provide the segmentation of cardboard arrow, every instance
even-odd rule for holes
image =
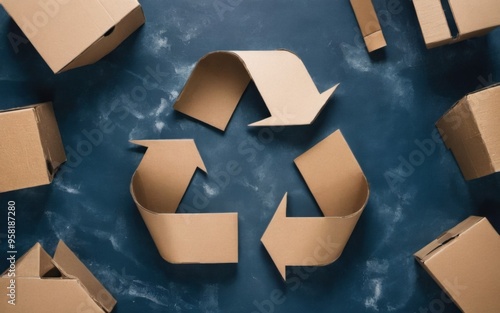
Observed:
[[[355,226],[366,205],[369,195],[369,186],[363,172],[340,131],[337,131],[297,158],[295,163],[324,215],[324,217],[312,218],[306,218],[286,217],[287,195],[285,195],[261,240],[284,279],[286,280],[286,266],[323,266],[333,263],[341,254],[348,241]]]
[[[337,85],[320,94],[302,61],[293,53],[283,50],[275,51],[221,51],[208,54],[199,61],[175,104],[174,109],[223,131],[225,130],[249,82],[253,80],[272,116],[249,126],[274,126],[307,125],[313,122],[336,89]]]
[[[238,222],[236,213],[208,214],[175,214],[196,170],[207,171],[193,140],[143,140],[131,142],[148,148],[142,161],[133,176],[130,189],[131,194],[148,229],[162,257],[170,263],[238,263]]]

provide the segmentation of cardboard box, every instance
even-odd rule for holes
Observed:
[[[175,110],[223,131],[225,130],[240,100],[250,81],[253,80],[271,114],[269,118],[254,123],[249,126],[274,126],[309,125],[314,121],[336,89],[338,84],[320,94],[305,66],[298,56],[289,51],[281,50],[275,51],[220,51],[211,53],[205,56],[199,61],[174,106]]]
[[[68,247],[61,240],[58,245],[53,260],[38,243],[17,261],[13,270],[12,266],[4,272],[0,278],[0,288],[2,292],[0,304],[0,312],[19,313],[64,313],[73,312],[106,313],[111,312],[116,304],[116,300],[100,283]]]
[[[140,5],[136,0],[3,0],[1,3],[8,13],[18,25],[52,70],[57,73],[86,65],[93,64],[108,54],[145,22],[144,14]]]
[[[446,145],[453,153],[466,180],[475,179],[481,177],[500,171],[500,83],[467,95],[453,106],[436,124],[441,134]]]
[[[372,52],[386,46],[386,41],[381,28],[377,14],[373,5],[372,0],[350,0],[352,6],[367,48],[368,52]]]
[[[445,233],[414,255],[417,260],[464,313],[500,313],[500,237],[486,218],[472,216]]]
[[[324,266],[332,263],[340,257],[367,203],[369,196],[369,187],[366,177],[340,131],[336,131],[299,157],[295,159],[295,163],[325,217],[314,218],[286,217],[287,195],[285,195],[261,240],[277,267],[284,280],[286,280],[286,266]]]
[[[470,38],[484,35],[496,27],[500,26],[500,5],[497,0],[448,0],[458,32],[456,35],[452,34],[442,5],[441,0],[413,0],[419,22],[427,48],[433,48],[442,45],[461,41]]]
[[[51,103],[45,103],[0,112],[0,192],[4,192],[47,184],[51,182],[60,165],[66,161],[66,157]]]
[[[166,261],[176,264],[196,264],[231,263],[238,263],[238,213],[175,213],[187,189],[196,170],[199,169],[206,172],[206,168],[193,140],[140,140],[131,142],[148,148],[142,161],[134,174],[131,182],[130,191],[140,213],[161,255]]]

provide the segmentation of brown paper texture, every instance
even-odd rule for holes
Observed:
[[[47,63],[54,73],[58,73],[81,66],[95,63],[114,49],[145,22],[144,14],[140,5],[136,0],[91,0],[53,1],[25,0],[21,1],[15,0],[3,0],[1,4]]]
[[[338,85],[320,94],[303,63],[295,54],[284,50],[275,51],[221,51],[208,54],[199,61],[175,104],[174,109],[189,116],[223,131],[225,130],[246,88],[252,79],[255,83],[271,115],[270,117],[249,126],[272,126],[309,125],[314,121]]]
[[[446,145],[452,152],[466,180],[470,180],[482,177],[500,171],[500,125],[500,85],[497,84],[467,95],[453,106],[436,124]]]
[[[176,214],[177,209],[187,189],[196,170],[207,171],[193,140],[144,140],[131,142],[148,148],[142,161],[133,176],[131,184],[131,194],[148,229],[162,257],[168,262],[178,264],[203,263],[207,264],[216,263],[238,263],[238,222],[236,213],[204,214]]]
[[[340,131],[336,131],[325,139],[296,159],[295,163],[324,215],[319,218],[292,218],[286,216],[287,194],[283,199],[261,240],[275,263],[282,276],[286,281],[286,266],[324,266],[332,263],[339,258],[351,235],[357,222],[365,207],[369,196],[369,186],[363,172]]]
[[[484,35],[496,27],[500,26],[500,12],[498,0],[448,0],[459,33],[454,37],[451,33],[442,5],[441,0],[413,0],[419,22],[427,48],[433,48],[439,46],[464,40],[470,38]]]
[[[66,157],[58,127],[51,103],[44,103],[0,112],[0,155],[0,193],[15,190],[49,184],[60,166],[66,161]]]
[[[38,243],[16,262],[16,276],[13,278],[8,276],[8,271],[4,272],[0,278],[0,289],[7,291],[12,279],[15,279],[16,295],[16,305],[7,304],[9,299],[6,292],[2,294],[0,304],[0,312],[19,313],[35,312],[40,313],[65,313],[77,311],[92,313],[110,313],[116,305],[116,301],[85,266],[61,240],[56,250],[55,256],[52,260],[45,250]]]
[[[486,218],[472,216],[467,219],[442,235],[414,255],[417,260],[464,313],[475,313],[480,312],[489,313],[500,312],[500,272],[498,268],[500,256],[500,237]]]
[[[372,52],[386,46],[386,41],[382,31],[378,17],[372,2],[372,0],[350,0],[352,6],[367,48],[368,52]]]

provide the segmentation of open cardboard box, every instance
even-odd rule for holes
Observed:
[[[136,0],[46,0],[42,1],[36,0],[4,0],[0,2],[50,67],[54,73],[58,73],[85,65],[93,64],[108,54],[114,49],[145,22],[144,14],[140,5]]]
[[[458,102],[438,121],[436,125],[440,132],[446,145],[453,153],[466,180],[475,179],[500,171],[500,83],[486,88],[467,95]]]
[[[0,304],[0,312],[19,313],[64,313],[73,312],[106,313],[111,312],[116,304],[116,300],[111,295],[76,256],[61,240],[58,245],[53,260],[38,243],[33,247],[15,263],[16,272],[6,270],[0,278],[0,287],[2,294]],[[13,297],[9,296],[14,285],[15,287],[15,302],[12,302]]]
[[[47,184],[51,182],[60,165],[66,161],[66,157],[61,138],[51,103],[44,103],[0,112],[0,192],[4,192]]]
[[[500,313],[500,237],[486,218],[472,216],[445,233],[415,254],[417,260],[464,313]]]
[[[448,0],[458,32],[458,34],[452,35],[442,4],[441,0],[413,0],[414,5],[427,48],[433,48],[442,45],[461,41],[470,38],[485,35],[496,27],[500,26],[500,5],[498,0]]]

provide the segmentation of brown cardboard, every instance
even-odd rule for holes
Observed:
[[[382,31],[378,17],[372,2],[372,0],[350,0],[353,9],[366,45],[368,52],[372,52],[386,46],[386,41]]]
[[[500,312],[500,272],[498,268],[500,257],[500,237],[486,218],[472,216],[442,235],[414,255],[417,260],[464,313],[495,313]]]
[[[306,218],[286,217],[287,194],[283,199],[261,240],[275,263],[282,276],[286,281],[286,266],[324,266],[332,263],[339,258],[349,239],[354,228],[366,205],[369,195],[369,186],[361,168],[340,131],[336,131],[311,149],[295,159],[295,163],[324,215],[322,218]]]
[[[131,194],[148,229],[161,255],[166,261],[177,264],[202,263],[238,263],[238,217],[236,213],[204,214],[185,214],[175,213],[185,193],[196,170],[199,169],[206,172],[206,168],[193,140],[142,140],[131,142],[148,148],[142,161],[133,176],[130,189]]]
[[[1,3],[8,13],[18,25],[52,70],[57,73],[78,67],[95,63],[114,49],[146,21],[141,7],[137,0],[48,0],[44,1],[34,0],[5,0]]]
[[[458,34],[455,38],[451,33],[442,5],[441,0],[413,0],[419,22],[427,48],[433,48],[442,45],[461,41],[470,38],[484,35],[496,27],[500,26],[500,8],[497,0],[448,0],[458,30]]]
[[[274,51],[219,51],[208,54],[199,61],[179,97],[174,105],[174,109],[189,116],[221,130],[225,130],[249,82],[253,80],[271,114],[269,118],[254,123],[249,126],[272,126],[305,125],[311,124],[316,118],[337,87],[337,85],[320,94],[300,58],[291,52],[283,50]]]
[[[52,180],[60,165],[66,161],[66,157],[51,103],[44,103],[0,112],[0,155],[0,193],[25,188],[49,184]]]
[[[0,301],[0,312],[21,313],[31,312],[42,313],[64,313],[71,312],[106,313],[111,312],[116,304],[116,301],[66,245],[60,240],[53,260],[38,243],[16,262],[16,269],[15,276],[10,276],[8,271],[4,272],[0,278],[0,288],[7,291],[12,279],[15,279],[16,295],[16,301],[14,305],[8,303],[9,298],[6,293],[2,293],[2,301]]]
[[[443,138],[446,145],[453,153],[466,180],[474,179],[488,175],[500,171],[500,107],[498,104],[500,100],[500,83],[467,95],[453,106],[436,124]]]

